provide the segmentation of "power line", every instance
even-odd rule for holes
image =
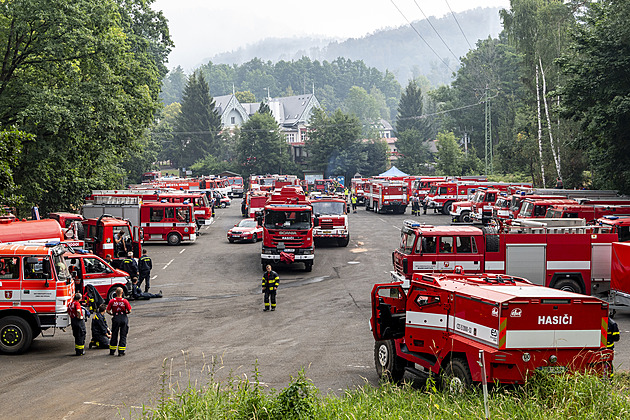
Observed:
[[[449,9],[461,32],[469,46],[469,47],[472,51],[473,48],[465,34],[456,17],[453,11],[448,2],[448,0],[445,0],[446,3]]]
[[[394,0],[390,0],[391,2],[401,15],[407,22],[409,25],[414,31],[423,41],[429,48],[438,58],[451,72],[455,73],[455,72],[438,54],[425,39],[413,25],[396,4]]]
[[[431,27],[449,51],[458,62],[460,61],[460,58],[456,56],[449,46],[447,45],[445,41],[438,32],[436,28],[434,26],[430,21],[428,17],[424,12],[417,2],[414,0],[414,2]]]

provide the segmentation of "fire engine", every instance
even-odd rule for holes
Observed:
[[[514,218],[545,218],[548,208],[555,205],[569,205],[576,204],[576,200],[564,198],[550,199],[543,199],[531,198],[525,197],[522,201],[519,212]]]
[[[630,215],[630,205],[612,205],[604,204],[600,205],[582,204],[565,204],[563,205],[553,205],[547,209],[546,218],[578,218],[585,219],[589,224],[593,223],[598,219],[604,216],[611,215]]]
[[[369,182],[368,178],[351,178],[351,185],[350,190],[352,195],[354,195],[357,199],[357,204],[365,204],[365,193],[368,188],[369,190]]]
[[[235,177],[227,177],[226,179],[231,188],[231,192],[233,197],[243,197],[244,193],[243,178],[239,176]]]
[[[98,218],[102,216],[112,215],[124,219],[128,219],[133,226],[143,230],[143,241],[165,241],[170,245],[178,245],[183,241],[195,242],[196,238],[196,223],[192,204],[152,202],[143,203],[139,197],[117,197],[104,196],[95,198],[91,203],[83,205],[82,211],[85,218]]]
[[[400,181],[394,181],[371,179],[369,185],[369,190],[366,194],[366,210],[371,210],[378,213],[383,213],[391,211],[395,214],[404,214],[409,201],[408,196],[407,184]]]
[[[335,238],[338,245],[344,247],[348,245],[350,238],[346,202],[342,197],[328,196],[319,196],[315,195],[311,200],[314,216],[315,216],[313,233],[314,239],[329,238]]]
[[[62,229],[58,222],[52,219],[45,219],[24,221],[6,219],[0,221],[0,243],[26,244],[35,245],[44,245],[50,242],[62,242],[72,247],[76,247],[80,248],[84,247],[84,242],[76,238],[66,234],[67,229]]]
[[[438,376],[441,387],[454,392],[463,390],[475,382],[486,380],[491,383],[522,384],[537,370],[559,373],[566,371],[611,372],[614,351],[607,348],[608,304],[600,299],[579,294],[537,286],[522,278],[493,274],[415,274],[407,291],[399,282],[374,285],[371,294],[372,314],[370,324],[375,341],[374,357],[377,374],[400,382],[405,372],[418,375],[422,372]]]
[[[259,190],[255,190],[247,193],[246,198],[246,213],[245,217],[254,218],[259,214],[262,214],[265,205],[267,201],[267,193]]]
[[[630,243],[615,242],[612,246],[611,288],[609,300],[612,304],[613,309],[612,316],[614,316],[617,308],[621,308],[626,309],[630,308]]]
[[[137,197],[141,198],[143,202],[158,202],[181,203],[188,202],[193,204],[195,217],[198,229],[203,225],[210,225],[212,222],[212,208],[205,193],[201,192],[195,192],[191,190],[183,191],[169,190],[130,189],[126,190],[93,190],[91,195],[85,198],[86,204],[92,203],[96,197]]]
[[[474,191],[481,187],[504,189],[517,186],[526,187],[531,186],[531,184],[523,183],[506,183],[470,181],[456,180],[452,181],[440,182],[433,183],[427,195],[424,200],[425,206],[441,212],[446,215],[450,214],[451,208],[454,202],[466,200]]]
[[[431,226],[412,221],[405,221],[401,233],[401,245],[392,254],[394,269],[392,275],[394,279],[408,283],[415,272],[450,272],[456,266],[462,266],[467,272],[505,274],[524,277],[536,284],[578,293],[604,293],[609,289],[611,244],[619,238],[610,227],[582,226],[556,227],[536,226],[532,227],[522,226],[512,227],[499,233],[494,227],[452,226]]]
[[[70,322],[67,307],[75,292],[74,285],[63,258],[67,248],[61,244],[53,247],[10,244],[1,244],[0,249],[0,351],[6,353],[22,353],[28,350],[34,338],[44,331],[49,329],[69,327]]]
[[[290,264],[294,262],[303,262],[305,266],[305,271],[311,271],[314,260],[313,225],[313,209],[310,201],[299,186],[286,186],[274,192],[269,198],[264,208],[262,219],[263,233],[263,239],[261,257],[263,271],[267,264],[278,263]]]
[[[490,219],[492,214],[491,207],[496,201],[501,191],[495,188],[479,187],[472,196],[469,201],[459,201],[452,204],[450,212],[453,222],[471,223],[475,220],[482,221],[485,213],[487,219]]]

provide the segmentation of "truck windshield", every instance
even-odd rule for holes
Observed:
[[[329,202],[312,202],[313,211],[315,215],[343,215],[344,211],[345,203],[339,202]]]
[[[437,192],[438,187],[436,186],[432,186],[429,192],[429,195],[435,195]]]
[[[71,277],[67,267],[69,266],[65,261],[64,257],[60,255],[53,255],[52,257],[53,261],[53,265],[55,268],[58,280],[66,282],[70,281]]]
[[[411,254],[413,249],[413,246],[415,242],[416,236],[415,232],[403,232],[401,235],[401,241],[399,251],[402,253],[407,254]]]
[[[310,229],[311,225],[311,211],[290,211],[266,210],[264,218],[264,226],[268,229],[302,229],[300,230]]]
[[[532,203],[528,201],[524,201],[522,205],[519,214],[520,217],[531,217],[533,212],[534,207],[533,203]]]

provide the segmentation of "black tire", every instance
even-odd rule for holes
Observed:
[[[498,234],[498,231],[496,227],[489,226],[485,226],[481,228],[485,236],[486,244],[486,251],[495,252],[499,251],[500,241]]]
[[[305,265],[305,272],[312,272],[313,262],[309,261],[304,263]]]
[[[472,218],[469,211],[463,211],[460,216],[460,221],[466,223],[470,223],[472,222]]]
[[[226,203],[221,203],[220,206],[222,208],[226,208],[227,204],[226,206]]]
[[[230,238],[228,238],[229,243],[233,243],[236,241],[234,239]]]
[[[453,202],[451,201],[449,201],[445,203],[442,208],[442,213],[445,215],[449,215],[452,208]]]
[[[459,358],[452,358],[444,367],[440,375],[440,386],[442,390],[454,394],[461,394],[471,387],[472,383],[472,376],[468,365],[466,361]]]
[[[342,247],[346,247],[348,245],[350,238],[349,234],[347,237],[343,238],[338,238],[337,242],[338,246]]]
[[[383,341],[376,341],[374,349],[374,360],[377,373],[380,379],[390,380],[396,383],[400,382],[403,378],[407,364],[407,361],[397,356],[395,346],[393,340],[385,340]]]
[[[23,318],[16,316],[8,316],[0,319],[0,352],[11,354],[20,354],[25,352],[30,346],[33,340],[33,331],[29,323]]]
[[[252,237],[252,242],[256,243],[258,240],[257,234],[255,232]]]
[[[108,302],[114,298],[116,297],[116,291],[118,287],[119,286],[112,286],[108,291],[106,297],[106,301]]]
[[[181,236],[177,233],[173,232],[169,234],[168,233],[167,240],[168,244],[174,246],[179,245],[181,242]]]
[[[565,278],[557,281],[554,286],[555,289],[581,294],[585,293],[584,292],[578,281],[571,278]]]

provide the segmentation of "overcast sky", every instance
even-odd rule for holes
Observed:
[[[219,53],[233,50],[269,37],[315,36],[340,38],[359,37],[383,28],[396,27],[407,24],[405,17],[411,21],[423,19],[423,15],[440,17],[450,13],[449,6],[455,12],[481,7],[499,6],[509,8],[509,0],[319,0],[304,1],[283,0],[156,0],[152,8],[162,10],[169,21],[169,26],[175,46],[169,58],[168,68],[180,65],[188,71],[200,64],[203,59]]]

